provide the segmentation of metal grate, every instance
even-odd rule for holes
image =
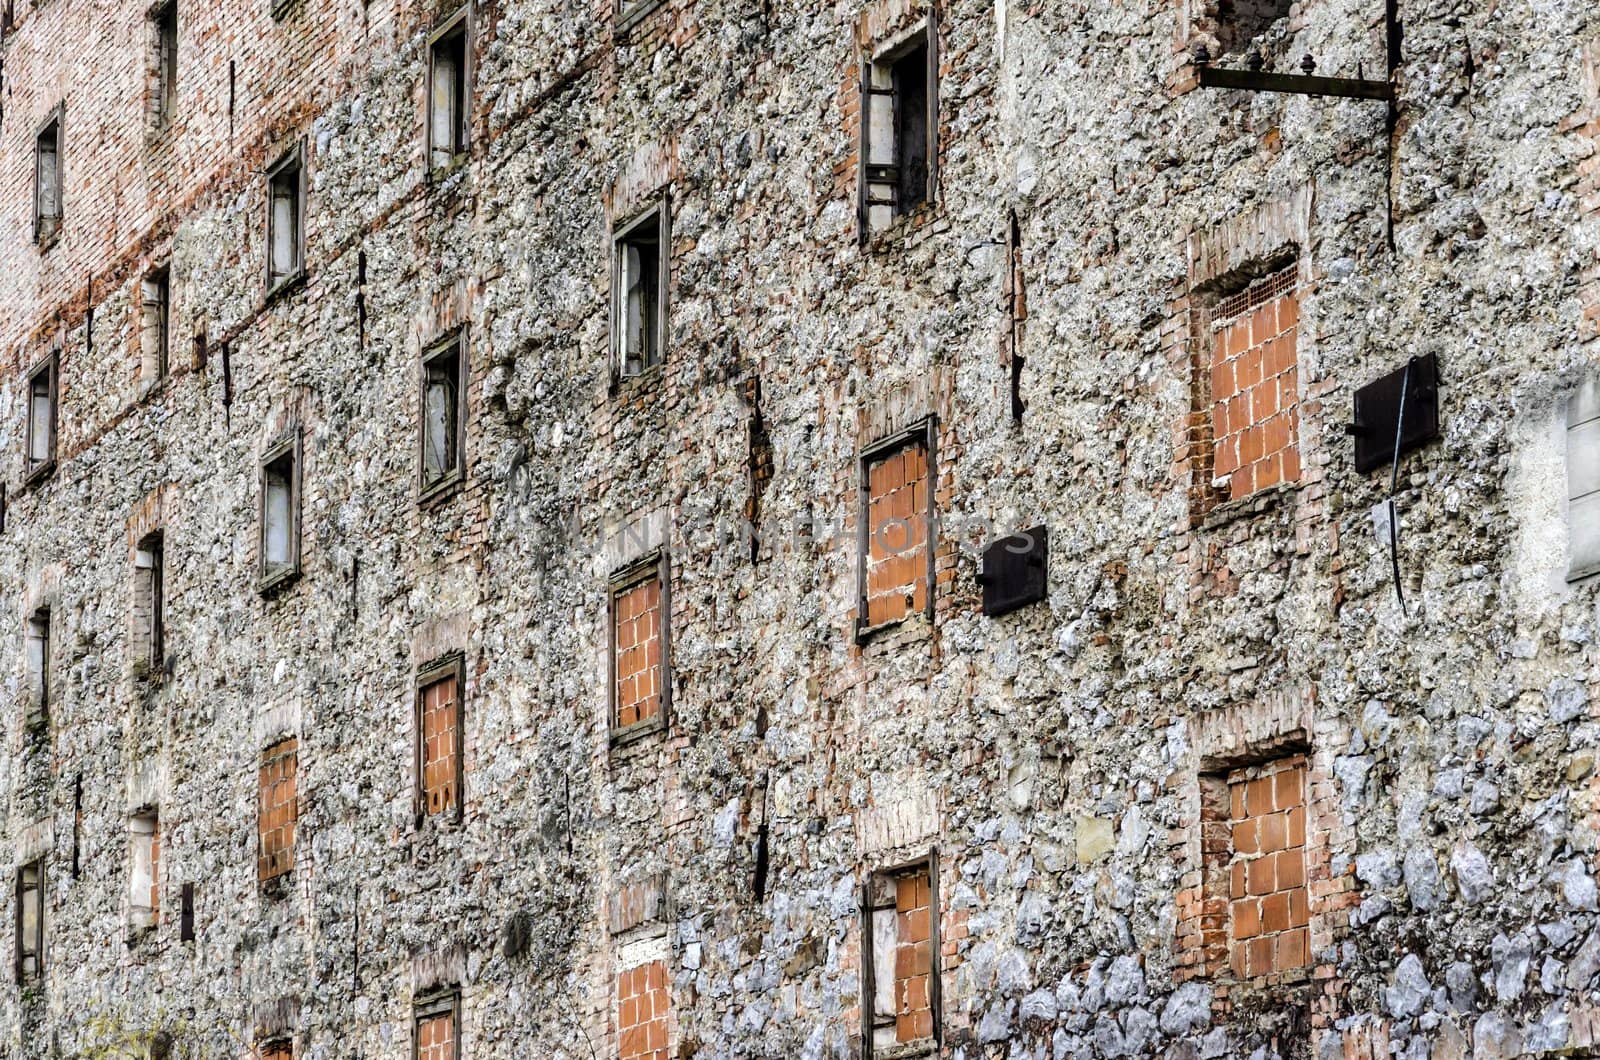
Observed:
[[[1210,316],[1210,327],[1214,329],[1224,325],[1233,319],[1294,290],[1298,282],[1298,262],[1256,281],[1244,289],[1220,301],[1212,310]]]

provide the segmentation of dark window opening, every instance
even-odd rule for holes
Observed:
[[[637,376],[664,361],[665,306],[668,277],[665,250],[665,206],[652,210],[615,236],[614,273],[616,296],[613,317],[617,359],[622,376]]]
[[[435,37],[430,48],[428,118],[430,167],[436,170],[448,167],[468,149],[469,116],[468,97],[469,73],[468,24],[464,13],[459,15]]]
[[[931,25],[907,42],[866,64],[862,87],[862,134],[861,229],[863,237],[888,227],[896,218],[910,213],[934,197],[934,172],[937,154],[937,62]]]
[[[1275,23],[1289,16],[1292,0],[1218,0],[1216,10],[1218,42],[1224,55],[1244,53],[1258,39],[1268,33]]]
[[[164,550],[163,534],[156,532],[145,537],[138,545],[135,556],[136,577],[135,598],[137,627],[141,635],[142,660],[148,677],[159,677],[164,671]]]
[[[144,377],[148,380],[162,380],[169,374],[171,319],[170,269],[164,267],[151,272],[141,284],[141,340]]]
[[[433,352],[423,363],[421,435],[422,459],[422,488],[425,493],[459,480],[464,470],[464,408],[465,342],[459,333]]]
[[[299,509],[300,505],[299,440],[297,434],[275,446],[262,460],[261,470],[260,553],[260,576],[265,587],[298,573],[300,566],[300,542]]]

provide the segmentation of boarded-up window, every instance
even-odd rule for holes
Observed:
[[[423,364],[421,404],[422,491],[426,496],[460,480],[464,471],[465,369],[465,337],[459,333],[432,349]]]
[[[912,438],[869,451],[863,459],[865,478],[864,499],[865,555],[862,592],[863,629],[871,629],[898,621],[928,608],[931,535],[931,473],[927,436],[920,432]]]
[[[663,605],[661,567],[653,563],[636,568],[613,583],[611,604],[612,620],[615,728],[624,729],[661,717],[667,679],[665,662],[666,620]]]
[[[303,227],[305,178],[302,147],[296,146],[268,171],[268,248],[267,281],[270,290],[298,276],[303,269],[304,237]]]
[[[15,967],[17,980],[22,983],[37,978],[43,971],[45,919],[45,876],[43,859],[39,859],[20,868],[17,875],[15,906]]]
[[[258,800],[258,829],[259,835],[258,878],[264,882],[289,872],[294,867],[297,818],[298,740],[291,737],[269,747],[264,754],[259,771]]]
[[[298,573],[300,568],[299,498],[300,488],[299,456],[300,442],[297,430],[272,447],[262,459],[261,469],[260,554],[260,576],[264,589]]]
[[[161,838],[158,813],[153,811],[132,816],[130,824],[129,928],[136,932],[152,929],[159,923]]]
[[[1298,377],[1296,348],[1299,313],[1298,264],[1294,264],[1260,280],[1216,305],[1210,315],[1211,366],[1210,379],[1212,410],[1214,487],[1233,500],[1281,483],[1297,482],[1302,472],[1298,447]]]
[[[655,960],[623,971],[618,978],[618,1060],[668,1060],[668,1013],[670,1001],[665,961]]]
[[[30,725],[42,724],[49,717],[52,659],[51,611],[47,608],[39,608],[28,618],[25,631],[25,648],[27,681],[26,696],[26,718]]]
[[[614,298],[612,326],[615,361],[621,376],[636,376],[662,363],[664,359],[669,277],[668,252],[668,207],[664,200],[616,231],[614,238],[613,269]]]
[[[1567,410],[1567,479],[1568,489],[1569,577],[1576,579],[1600,571],[1600,380],[1590,379],[1569,400]]]
[[[31,480],[45,476],[55,467],[56,449],[59,355],[53,351],[39,362],[29,374],[27,386],[28,400],[25,436],[26,475]]]
[[[160,677],[164,667],[164,540],[160,531],[148,535],[139,542],[135,552],[135,613],[134,618],[136,638],[135,655],[136,664],[142,664],[147,676]]]
[[[434,36],[429,49],[428,126],[430,167],[435,170],[446,168],[467,150],[470,115],[469,100],[469,25],[467,14],[465,10],[451,18]]]
[[[1298,969],[1310,964],[1308,892],[1306,886],[1306,762],[1302,756],[1230,772],[1228,780],[1233,858],[1228,864],[1230,908],[1230,965],[1236,978],[1254,978]]]
[[[419,809],[424,816],[459,814],[463,756],[462,752],[461,661],[456,659],[424,671],[419,680],[417,709]]]
[[[140,324],[141,372],[144,380],[158,380],[166,377],[169,370],[171,322],[170,269],[164,267],[149,273],[141,283]]]
[[[932,198],[937,151],[938,100],[936,51],[932,23],[902,41],[895,43],[865,64],[862,81],[861,208],[860,226],[862,238],[888,227],[894,220]]]
[[[864,913],[865,947],[867,951],[864,1006],[866,1055],[893,1055],[897,1049],[916,1043],[936,1043],[939,1033],[938,907],[932,860],[922,864],[888,873],[876,873],[868,880]]]
[[[452,993],[420,1002],[416,1006],[414,1017],[414,1060],[456,1060],[458,1053],[458,1038],[459,996]]]
[[[62,121],[59,111],[39,131],[36,141],[35,206],[35,240],[43,244],[53,240],[59,231],[63,215]]]

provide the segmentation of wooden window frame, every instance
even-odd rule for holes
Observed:
[[[423,1021],[445,1014],[451,1015],[453,1053],[458,1060],[462,1057],[461,1040],[461,995],[459,987],[453,986],[445,989],[431,991],[414,1001],[411,1024],[411,1060],[417,1060],[420,1056],[420,1028]]]
[[[60,349],[52,349],[28,371],[25,382],[26,398],[24,444],[25,485],[32,486],[51,476],[56,469],[59,443],[60,369]],[[49,442],[48,457],[35,463],[31,457],[34,447],[34,438],[37,427],[33,413],[32,393],[35,382],[42,375],[47,378],[49,399],[48,434]]]
[[[65,158],[65,102],[57,105],[36,128],[34,136],[33,227],[33,240],[41,251],[47,250],[57,242],[64,227],[66,175]],[[42,208],[41,164],[43,153],[40,147],[53,126],[55,135],[56,175],[56,191],[55,214],[47,217]],[[45,223],[47,219],[55,223],[47,231]]]
[[[866,245],[877,235],[895,228],[900,219],[914,212],[918,205],[935,205],[939,200],[940,107],[939,84],[939,22],[937,6],[930,5],[925,18],[883,42],[871,53],[862,56],[858,75],[859,115],[857,214],[859,244]],[[871,222],[871,206],[886,204],[873,202],[870,186],[883,182],[881,173],[876,181],[871,170],[882,163],[871,163],[871,95],[890,90],[873,89],[873,69],[892,64],[925,42],[927,53],[927,143],[928,163],[927,184],[922,201],[903,210],[898,203],[887,204],[893,206],[893,218],[888,224],[874,228]],[[897,143],[892,168],[900,164],[901,152]]]
[[[426,169],[430,180],[437,180],[452,172],[470,157],[473,139],[473,89],[475,74],[474,51],[475,45],[473,3],[469,1],[442,20],[428,36],[425,48],[424,105],[424,142]],[[460,126],[452,131],[452,149],[450,162],[436,166],[433,156],[434,149],[433,98],[437,47],[446,39],[459,31],[462,35],[461,102]]]
[[[466,479],[466,464],[469,362],[468,351],[468,327],[464,324],[429,346],[421,360],[419,369],[418,466],[419,504],[425,505],[440,500],[456,491]],[[426,450],[428,438],[427,407],[428,376],[431,366],[453,360],[456,376],[454,435],[450,442],[454,457],[454,465],[451,470],[431,481],[427,475]]]
[[[420,829],[429,819],[441,817],[450,823],[459,825],[464,819],[465,794],[464,779],[466,717],[465,708],[466,669],[464,652],[454,651],[418,668],[414,683],[414,777],[413,792],[416,826]],[[456,680],[456,725],[458,742],[455,773],[456,800],[454,808],[444,815],[427,814],[424,767],[425,752],[424,739],[424,693],[429,687],[449,677]]]
[[[937,455],[937,418],[931,415],[906,428],[862,448],[858,457],[857,535],[857,615],[855,621],[855,637],[857,644],[864,644],[880,632],[899,626],[917,612],[883,623],[870,626],[868,616],[868,571],[872,531],[870,520],[871,495],[870,470],[872,464],[898,451],[919,443],[925,447],[927,470],[926,546],[927,552],[926,572],[927,584],[924,616],[930,624],[934,621],[936,590],[937,513],[936,486],[938,474]]]
[[[301,525],[301,500],[303,472],[303,454],[302,433],[296,425],[265,450],[258,461],[258,590],[264,593],[290,582],[302,574]],[[269,470],[286,457],[290,458],[289,562],[277,569],[269,568],[267,560],[267,490]]]
[[[266,232],[264,266],[265,287],[269,301],[305,278],[307,270],[306,265],[308,181],[306,141],[301,137],[278,156],[277,160],[265,170],[266,204]],[[294,265],[281,275],[275,275],[273,263],[275,224],[273,217],[274,188],[287,171],[295,172],[294,203]]]
[[[614,35],[623,38],[627,32],[665,4],[665,0],[614,0],[613,11]]]
[[[612,574],[608,584],[607,629],[607,721],[612,747],[624,745],[656,732],[665,731],[669,723],[672,695],[670,560],[668,550],[664,547],[620,568]],[[616,726],[619,707],[617,682],[617,603],[620,596],[653,578],[659,579],[661,698],[661,706],[656,715],[624,727]]]
[[[668,361],[671,281],[671,189],[664,189],[645,206],[614,226],[610,238],[610,296],[609,323],[612,390],[624,380],[650,379],[659,375]],[[652,223],[656,224],[658,241],[657,296],[654,361],[642,364],[638,372],[627,372],[627,360],[623,278],[623,255],[631,236]]]
[[[47,875],[45,857],[39,856],[17,867],[14,882],[14,969],[16,983],[20,984],[40,980],[45,972],[46,913],[48,906]],[[37,874],[38,908],[33,938],[35,967],[31,973],[25,970],[24,923],[24,874],[31,870]]]
[[[862,1054],[864,1060],[906,1060],[910,1058],[938,1055],[943,1043],[942,1011],[941,912],[939,885],[939,852],[936,846],[920,857],[869,872],[862,885],[859,920],[861,935],[861,974]],[[874,912],[896,906],[892,900],[886,905],[874,899],[874,887],[881,882],[924,874],[928,877],[929,889],[930,954],[929,1003],[933,1024],[933,1037],[884,1049],[876,1049],[873,1042],[877,969],[874,955],[872,917]]]

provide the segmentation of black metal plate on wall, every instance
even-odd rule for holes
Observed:
[[[1409,363],[1357,390],[1354,396],[1354,421],[1348,430],[1354,437],[1356,470],[1363,473],[1389,465],[1395,456],[1397,425],[1401,453],[1413,450],[1439,437],[1439,380],[1435,354],[1412,358]],[[1398,425],[1403,387],[1405,392],[1405,423]]]
[[[1045,599],[1047,593],[1048,557],[1048,529],[1042,525],[999,539],[987,546],[983,554],[979,577],[983,590],[983,614],[990,616],[1002,615]]]

